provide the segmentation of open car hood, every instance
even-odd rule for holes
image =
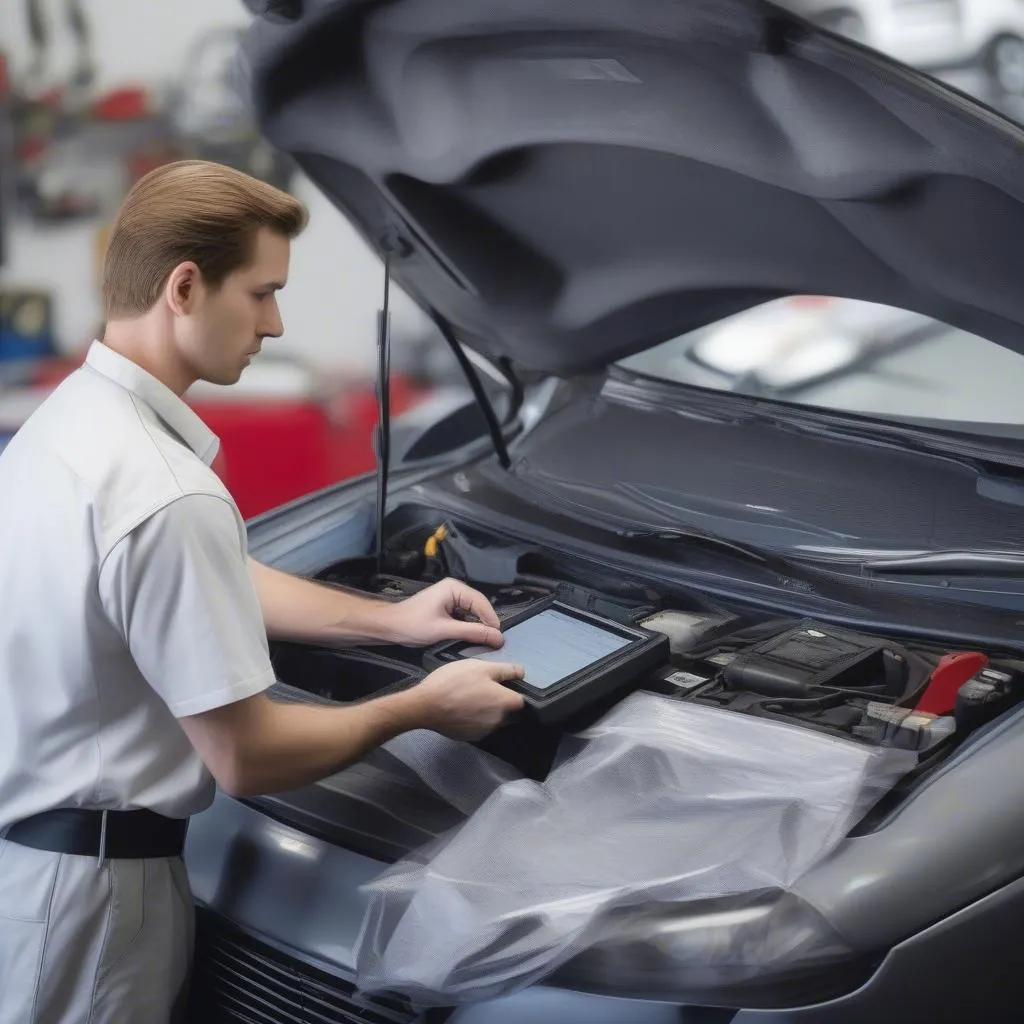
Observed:
[[[913,310],[1024,352],[1024,289],[1020,285],[1024,231],[1024,130],[960,93],[756,0],[309,0],[291,24],[257,20],[247,38],[247,65],[257,119],[267,140],[291,154],[379,252],[391,252],[394,279],[419,303],[449,323],[459,340],[492,358],[507,357],[519,368],[568,376],[588,372],[743,308],[789,293],[845,296]],[[325,281],[344,271],[325,267]]]

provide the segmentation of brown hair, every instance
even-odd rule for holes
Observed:
[[[196,159],[166,164],[142,177],[128,193],[113,225],[105,254],[102,289],[107,320],[141,316],[154,306],[173,268],[186,261],[196,262],[207,284],[216,289],[229,274],[249,264],[257,231],[263,226],[292,239],[304,228],[308,214],[302,203],[283,191],[227,166]]]

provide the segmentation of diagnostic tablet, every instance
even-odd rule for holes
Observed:
[[[661,634],[626,625],[548,599],[503,622],[504,647],[497,649],[453,641],[434,648],[426,657],[429,668],[466,658],[518,663],[525,668],[524,678],[505,684],[523,695],[528,709],[543,723],[555,723],[620,689],[624,688],[668,660],[668,638]]]

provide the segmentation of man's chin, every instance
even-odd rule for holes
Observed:
[[[207,383],[220,386],[230,386],[237,383],[246,367],[244,366],[238,368],[233,371],[226,371],[222,373],[207,375],[204,379]]]

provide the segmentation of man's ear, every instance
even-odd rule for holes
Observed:
[[[196,305],[200,298],[203,285],[201,273],[195,262],[187,261],[176,266],[169,275],[165,288],[165,298],[172,312],[176,315],[186,315],[194,311]]]

